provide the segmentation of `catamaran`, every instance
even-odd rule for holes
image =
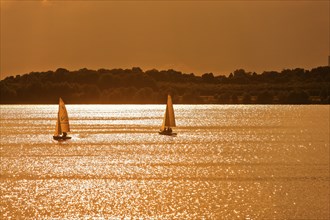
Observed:
[[[174,112],[173,106],[172,99],[170,95],[168,95],[166,109],[162,125],[159,134],[164,135],[175,135],[177,134],[172,132],[172,127],[176,127]]]
[[[67,136],[67,132],[70,132],[69,120],[67,111],[64,103],[62,99],[60,97],[59,99],[59,107],[56,125],[55,132],[53,138],[54,140],[58,140],[58,141],[70,139],[72,138]],[[60,136],[61,135],[63,136]]]

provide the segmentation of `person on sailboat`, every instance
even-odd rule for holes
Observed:
[[[66,131],[65,133],[64,131],[62,137],[66,137],[67,135]]]

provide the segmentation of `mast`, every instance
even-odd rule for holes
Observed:
[[[60,125],[59,119],[59,115],[58,113],[56,124],[54,136],[58,136],[62,134],[61,128],[62,127],[58,125]]]

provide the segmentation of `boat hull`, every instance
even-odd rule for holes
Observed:
[[[71,137],[65,136],[67,137],[57,136],[53,136],[53,139],[59,141],[63,141],[71,139]]]
[[[170,132],[160,131],[159,134],[162,135],[172,136],[176,136],[178,134],[176,133]]]

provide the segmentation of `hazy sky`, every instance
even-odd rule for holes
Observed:
[[[55,70],[60,67],[75,70],[84,68],[95,69],[129,68],[137,66],[144,70],[153,69],[175,69],[187,73],[201,74],[212,71],[215,75],[228,74],[236,69],[243,68],[248,71],[279,70],[300,67],[308,69],[327,64],[330,52],[329,39],[329,1],[163,1],[8,1],[1,1],[1,79],[8,75],[13,75],[39,71]]]

